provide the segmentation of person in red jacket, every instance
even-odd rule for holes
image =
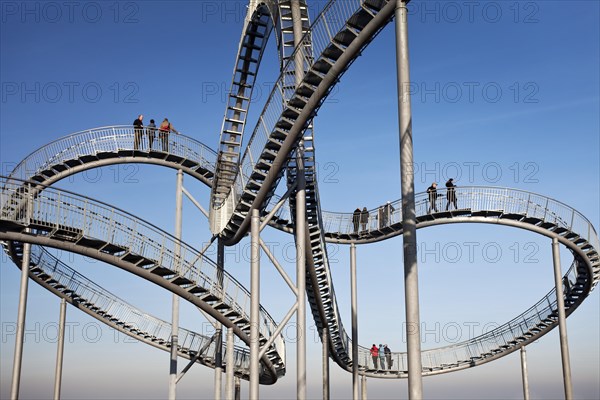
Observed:
[[[371,354],[374,366],[374,369],[378,369],[377,365],[378,363],[379,354],[379,350],[375,343],[370,350],[370,354]]]
[[[180,134],[177,130],[173,128],[171,124],[166,117],[164,119],[159,128],[159,135],[161,142],[162,146],[162,150],[166,152],[169,152],[169,133],[172,131],[176,133],[176,134]]]

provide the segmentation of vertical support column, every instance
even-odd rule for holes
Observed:
[[[296,323],[297,351],[296,359],[297,365],[297,399],[306,399],[306,242],[306,186],[303,155],[304,156],[302,141],[297,149],[296,155],[297,159],[297,173],[296,178],[297,182],[296,197],[296,224],[295,228],[296,244],[297,306],[297,319]]]
[[[179,298],[176,294],[172,294],[172,325],[171,338],[170,361],[170,372],[168,396],[169,400],[176,400],[177,369],[177,355],[178,339],[179,317]],[[175,228],[175,237],[177,241],[174,248],[175,262],[178,269],[181,265],[181,258],[180,260],[181,251],[180,242],[182,234],[182,211],[183,189],[183,173],[180,168],[177,172],[176,201]]]
[[[291,10],[292,18],[292,27],[294,35],[294,47],[296,48],[301,44],[301,40],[303,36],[302,27],[302,22],[300,6],[299,0],[291,0],[290,6]],[[295,66],[295,82],[297,88],[302,80],[304,76],[304,60],[302,51],[297,51],[294,58]]]
[[[552,250],[554,269],[554,273],[556,292],[560,342],[564,383],[565,399],[570,400],[573,398],[572,387],[570,361],[567,333],[566,316],[564,305],[564,296],[561,270],[559,244],[557,238],[552,238]]]
[[[361,400],[367,400],[367,380],[366,375],[362,375],[361,396]]]
[[[236,400],[240,400],[241,396],[241,386],[240,379],[241,378],[237,377],[235,379],[235,392],[234,399]]]
[[[222,355],[222,324],[215,320],[216,337],[215,340],[215,356],[214,397],[215,400],[220,400],[222,391],[222,374],[223,370]],[[224,262],[224,245],[220,239],[218,239],[217,246],[217,280],[218,286],[221,291],[223,290]]]
[[[19,395],[20,380],[21,376],[22,360],[26,314],[28,287],[28,280],[31,249],[31,244],[27,243],[24,243],[22,261],[19,300],[17,322],[17,330],[15,340],[15,348],[13,370],[11,388],[11,399],[14,400],[18,399]]]
[[[422,369],[420,335],[420,324],[418,284],[416,225],[414,183],[412,126],[411,103],[409,85],[410,81],[409,66],[407,11],[406,2],[402,0],[397,0],[395,15],[397,63],[398,104],[400,145],[400,159],[402,203],[403,244],[404,262],[406,329],[408,361],[408,383],[409,399],[419,399],[423,398],[422,389]]]
[[[234,396],[234,333],[232,328],[227,328],[226,345],[226,392],[225,396],[227,400],[233,400]]]
[[[529,393],[528,374],[527,369],[526,354],[526,350],[524,345],[520,350],[520,355],[522,372],[523,392],[524,400],[529,400]]]
[[[351,324],[352,356],[352,377],[353,399],[357,400],[359,395],[358,357],[358,333],[357,310],[357,284],[356,261],[356,247],[353,242],[350,247],[350,266],[351,272],[350,276],[351,286]]]
[[[260,347],[259,339],[260,309],[260,246],[259,242],[260,222],[259,211],[253,208],[251,211],[251,293],[250,338],[250,394],[249,398],[252,400],[258,400],[259,396],[259,358],[258,358]]]
[[[57,348],[57,353],[55,373],[54,396],[54,400],[60,399],[63,360],[64,348],[65,325],[66,323],[66,306],[67,304],[65,299],[61,297],[59,320]]]
[[[329,371],[329,359],[328,336],[328,328],[326,324],[322,329],[321,338],[322,342],[323,364],[322,370],[323,372],[323,400],[329,400],[330,396]]]

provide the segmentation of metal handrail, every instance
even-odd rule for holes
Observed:
[[[577,210],[557,200],[536,193],[518,189],[481,186],[463,186],[454,188],[459,209],[469,209],[473,211],[500,211],[504,213],[522,214],[528,217],[533,217],[554,223],[576,233],[590,241],[594,247],[599,248],[598,236],[593,224]],[[381,213],[384,204],[374,209],[368,210],[368,223],[365,230],[360,225],[357,232],[366,234],[383,228],[392,227],[402,221],[401,208],[401,199],[390,203],[394,211],[387,216],[387,220],[382,224]],[[354,234],[353,213],[323,211],[323,220],[326,233],[333,236]],[[417,217],[429,215],[443,217],[440,213],[444,213],[447,199],[447,190],[438,188],[437,212],[429,213],[429,193],[423,192],[415,194],[416,212]],[[454,207],[450,207],[450,211],[455,211]]]
[[[27,180],[47,168],[84,156],[91,156],[105,152],[118,152],[124,150],[134,150],[136,127],[117,125],[90,129],[70,134],[55,140],[35,150],[26,157],[14,168],[9,177]],[[180,134],[168,134],[169,145],[168,153],[188,159],[209,170],[214,171],[216,160],[216,152],[206,145],[190,137]],[[139,150],[144,151],[151,150],[147,141],[148,127],[144,127]],[[158,128],[156,128],[154,142],[156,151],[162,151]]]
[[[29,185],[37,186],[37,183],[26,183],[18,180],[0,177],[0,183],[3,189],[0,195],[1,220],[27,225],[34,224],[36,227],[51,230],[58,230],[77,238],[86,238],[101,241],[133,254],[139,255],[186,278],[195,284],[209,290],[211,294],[230,306],[248,320],[250,313],[250,293],[232,276],[226,272],[222,274],[222,287],[219,283],[220,273],[215,263],[184,242],[180,242],[180,256],[176,256],[175,248],[178,243],[177,239],[153,225],[137,218],[131,214],[114,208],[100,202],[67,191],[51,188],[47,188],[34,197],[32,189],[22,190]],[[260,333],[268,338],[275,331],[277,324],[267,311],[261,305],[260,312]],[[285,354],[284,342],[282,338],[274,343],[279,354]],[[29,205],[24,209],[23,204]]]
[[[62,292],[70,291],[72,293],[64,296],[72,298],[81,305],[89,302],[95,305],[99,309],[90,311],[100,320],[114,318],[113,325],[128,327],[123,331],[133,337],[150,338],[152,342],[170,343],[171,323],[162,320],[140,310],[95,283],[61,261],[41,246],[31,245],[31,262],[44,273],[51,279],[63,286]],[[212,340],[210,337],[179,327],[179,351],[195,354]],[[234,367],[237,373],[247,374],[249,369],[249,353],[246,348],[234,345]],[[216,347],[213,342],[203,353],[204,358],[215,358]]]

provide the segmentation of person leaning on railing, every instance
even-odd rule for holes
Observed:
[[[166,152],[169,152],[169,133],[172,131],[176,133],[176,134],[180,134],[177,130],[173,128],[171,124],[166,117],[164,119],[159,128],[159,137],[161,141],[162,146],[162,150]]]

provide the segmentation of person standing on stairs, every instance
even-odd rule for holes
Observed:
[[[453,204],[455,209],[457,209],[457,201],[455,189],[456,186],[453,183],[453,178],[451,178],[446,182],[447,192],[447,202],[446,209],[447,211],[451,203]]]
[[[363,207],[363,209],[361,212],[360,217],[361,231],[363,231],[363,232],[367,230],[367,226],[369,217],[369,214],[366,207]]]
[[[353,214],[353,219],[352,217],[354,233],[357,234],[359,229],[360,219],[361,215],[361,211],[360,208],[356,208]]]
[[[161,140],[162,147],[162,151],[169,152],[169,134],[172,130],[174,133],[179,134],[179,132],[173,128],[171,124],[167,118],[164,118],[164,119],[159,128],[159,136]]]
[[[374,343],[370,350],[370,355],[371,353],[373,363],[374,365],[374,369],[378,369],[377,366],[379,356],[379,352],[377,347]]]
[[[144,115],[140,114],[137,119],[135,119],[133,123],[134,129],[134,150],[138,150],[142,139],[143,133],[143,116]]]
[[[151,119],[149,124],[147,128],[147,132],[149,144],[149,149],[152,150],[152,147],[155,136],[156,130],[156,125],[154,119]]]
[[[430,187],[427,188],[428,197],[429,203],[428,214],[430,214],[432,210],[432,208],[435,212],[439,212],[438,211],[436,203],[438,195],[437,192],[437,183],[433,182]]]

